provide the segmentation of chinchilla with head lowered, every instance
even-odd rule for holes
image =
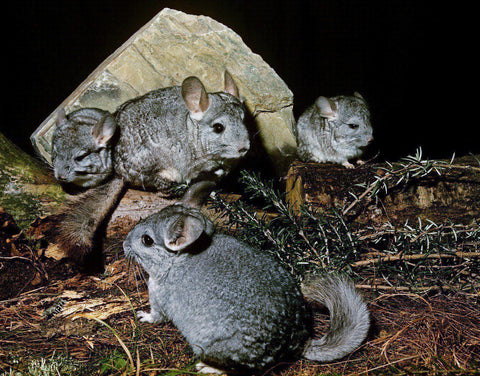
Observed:
[[[60,111],[52,143],[52,160],[56,177],[62,182],[74,184],[88,189],[68,204],[63,211],[57,234],[57,241],[69,256],[80,261],[91,251],[97,229],[122,196],[126,187],[132,187],[168,193],[180,184],[204,180],[216,181],[230,172],[249,149],[249,135],[244,122],[244,107],[239,99],[238,89],[229,73],[225,72],[225,92],[207,93],[201,81],[196,77],[187,77],[181,85],[156,90],[124,103],[113,114],[94,108],[80,109],[67,115]]]
[[[170,206],[144,219],[129,233],[124,242],[124,251],[127,257],[135,259],[149,275],[148,287],[151,312],[137,312],[142,322],[161,322],[169,320],[179,329],[200,361],[196,368],[203,373],[243,372],[263,370],[283,360],[292,360],[302,356],[310,360],[326,362],[341,358],[357,348],[366,337],[369,327],[369,314],[365,304],[351,282],[335,274],[321,274],[310,278],[300,290],[291,276],[276,259],[264,252],[253,248],[231,236],[215,233],[213,224],[199,211],[204,194],[205,182],[200,182],[191,187],[181,203]],[[312,313],[304,300],[304,296],[321,303],[329,309],[331,318],[329,331],[320,339],[312,339]]]
[[[370,122],[370,113],[366,101],[358,92],[351,96],[340,96],[329,98],[321,96],[316,100],[315,104],[308,108],[300,117],[294,129],[297,141],[297,154],[303,161],[324,162],[332,162],[340,164],[350,169],[355,166],[348,161],[362,155],[364,149],[373,139],[373,132]]]

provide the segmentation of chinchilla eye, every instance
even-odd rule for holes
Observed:
[[[154,241],[149,235],[145,234],[141,237],[142,244],[146,246],[147,247],[151,247],[152,245],[153,247]]]
[[[225,128],[223,124],[219,123],[215,123],[214,125],[213,123],[213,131],[218,134],[222,133],[223,132]]]
[[[351,123],[353,124],[347,124],[351,129],[355,129],[359,128],[359,125],[357,124]]]
[[[74,158],[75,162],[80,162],[87,157],[89,153],[83,153],[78,155]]]

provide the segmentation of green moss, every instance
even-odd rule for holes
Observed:
[[[43,163],[24,152],[6,138],[0,132],[0,207],[12,215],[20,227],[24,230],[37,217],[47,214],[54,207],[60,204],[63,200],[65,195],[62,189],[55,181]]]
[[[45,179],[52,180],[50,179],[46,165],[23,151],[10,141],[0,132],[0,171],[10,174],[24,181],[33,183]]]

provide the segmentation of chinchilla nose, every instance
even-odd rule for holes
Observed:
[[[250,145],[249,140],[246,140],[246,141],[242,147],[240,147],[238,151],[241,156],[244,156],[248,151],[250,147]]]
[[[57,180],[62,182],[67,180],[66,177],[66,172],[62,171],[56,171],[55,170],[54,175]]]

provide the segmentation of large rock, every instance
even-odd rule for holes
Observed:
[[[187,76],[195,75],[203,81],[208,91],[219,91],[223,89],[223,72],[226,68],[233,76],[245,101],[246,107],[253,117],[258,128],[261,141],[269,155],[288,154],[295,146],[295,140],[292,133],[293,117],[293,95],[282,79],[275,72],[261,57],[250,50],[236,33],[227,27],[206,16],[195,16],[165,8],[102,63],[39,127],[31,137],[33,144],[40,155],[50,162],[51,135],[53,131],[58,110],[64,106],[67,112],[83,107],[96,107],[111,111],[127,100],[152,90],[173,85],[179,85]]]

